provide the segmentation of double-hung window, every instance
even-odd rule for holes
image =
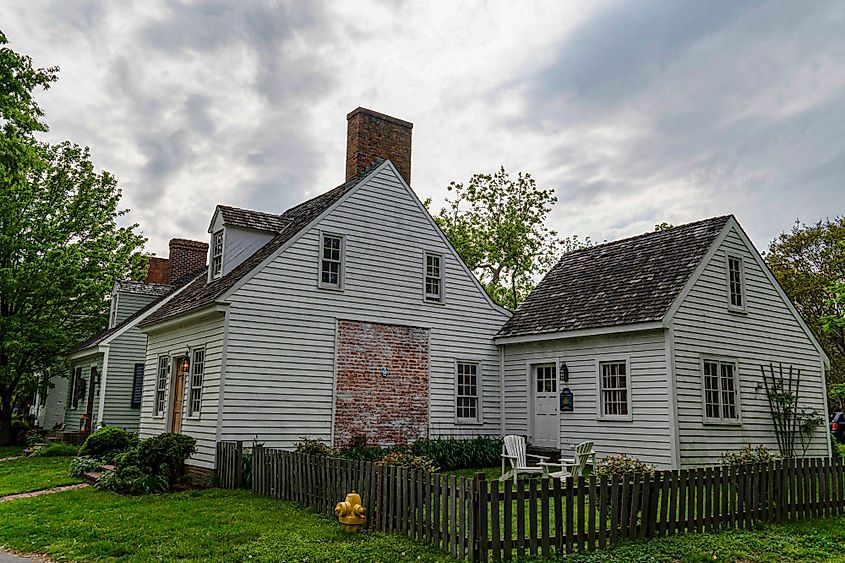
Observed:
[[[224,234],[223,229],[214,233],[212,237],[211,275],[212,279],[220,277],[222,274],[222,260],[223,254]]]
[[[170,368],[170,360],[168,356],[160,356],[159,358],[156,382],[155,405],[155,411],[156,415],[160,415],[164,414],[166,405],[166,390]]]
[[[443,282],[442,255],[426,252],[425,255],[425,300],[432,302],[442,302],[443,298]]]
[[[742,258],[737,256],[727,255],[727,276],[729,305],[729,309],[736,311],[745,311],[746,307],[744,271],[744,267]]]
[[[630,385],[628,364],[627,360],[599,361],[600,409],[600,415],[604,417],[611,417],[630,418],[631,414],[630,403]]]
[[[323,233],[321,236],[320,253],[320,287],[334,289],[341,289],[343,282],[344,241],[342,236],[334,235]]]
[[[473,423],[480,422],[480,368],[479,363],[473,362],[465,362],[459,361],[456,365],[456,384],[457,388],[456,397],[456,417],[458,422]]]
[[[704,411],[705,421],[714,422],[738,422],[739,418],[737,394],[738,390],[737,381],[737,365],[735,361],[731,360],[703,359],[702,364],[703,373]]]
[[[191,368],[189,407],[188,416],[200,415],[201,407],[203,377],[205,358],[204,349],[198,349],[193,351],[193,360]]]

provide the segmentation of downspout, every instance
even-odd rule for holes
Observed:
[[[104,351],[100,382],[100,392],[97,419],[97,426],[100,427],[103,425],[104,410],[106,391],[107,376],[109,357],[110,348],[108,345],[99,348]]]
[[[668,392],[668,422],[670,434],[671,469],[681,469],[680,441],[679,436],[680,432],[679,425],[676,370],[675,361],[674,338],[674,333],[671,321],[664,332],[665,346],[666,356],[665,356],[667,376]]]
[[[499,344],[499,386],[500,408],[500,434],[504,437],[506,434],[505,398],[505,372],[504,368],[505,350],[505,344]]]

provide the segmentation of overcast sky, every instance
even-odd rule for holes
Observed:
[[[346,113],[361,105],[414,122],[412,186],[419,195],[442,203],[447,183],[500,167],[532,173],[541,187],[555,187],[559,200],[551,221],[562,233],[606,241],[646,231],[663,220],[674,224],[734,212],[760,249],[798,218],[809,223],[845,211],[845,2],[632,1],[590,2],[233,2],[38,2],[27,0],[0,6],[0,26],[16,50],[30,54],[38,66],[60,65],[60,81],[40,97],[54,141],[68,139],[91,147],[95,164],[116,174],[133,218],[150,239],[146,249],[166,257],[166,241],[175,235],[205,240],[210,217],[217,202],[276,213],[341,183],[344,175]]]

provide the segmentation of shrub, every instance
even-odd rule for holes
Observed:
[[[295,449],[296,453],[306,455],[329,456],[336,456],[337,452],[320,438],[314,439],[310,439],[303,436],[300,442],[296,444]]]
[[[170,483],[165,475],[159,474],[150,474],[142,471],[137,467],[125,468],[122,472],[114,471],[107,471],[102,474],[95,484],[95,488],[126,494],[152,494],[166,492],[169,488]]]
[[[767,463],[778,459],[779,457],[764,446],[760,445],[755,448],[748,444],[738,451],[728,451],[723,453],[720,458],[721,464],[727,466],[740,466],[748,464]]]
[[[80,478],[86,473],[96,470],[101,464],[100,460],[89,456],[80,456],[72,459],[70,463],[69,477]]]
[[[78,448],[71,444],[63,442],[53,442],[43,446],[38,446],[33,449],[30,454],[31,457],[51,457],[74,456],[78,455]]]
[[[36,432],[31,432],[27,434],[26,441],[26,445],[31,447],[37,444],[41,444],[46,441],[46,437],[44,433],[39,431],[34,431]]]
[[[470,439],[444,438],[418,440],[408,448],[411,453],[431,458],[437,467],[445,471],[460,469],[489,467],[499,465],[503,440],[498,438],[480,436]]]
[[[620,455],[610,456],[605,457],[597,463],[595,470],[595,475],[622,476],[632,474],[644,474],[653,475],[655,471],[655,466],[646,464],[635,458],[627,456],[625,453]]]
[[[115,455],[128,449],[132,446],[133,438],[129,432],[120,428],[104,426],[100,429],[90,434],[83,444],[79,454],[94,457],[111,460]]]
[[[385,455],[375,463],[382,465],[395,465],[408,467],[430,473],[435,473],[435,467],[431,458],[424,456],[415,455],[407,451],[397,450]]]

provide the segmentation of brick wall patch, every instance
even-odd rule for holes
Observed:
[[[429,350],[429,330],[420,328],[343,320],[338,322],[336,353],[337,374],[335,400],[335,445],[341,447],[348,445],[356,438],[363,437],[368,445],[390,446],[410,442],[428,436]]]

